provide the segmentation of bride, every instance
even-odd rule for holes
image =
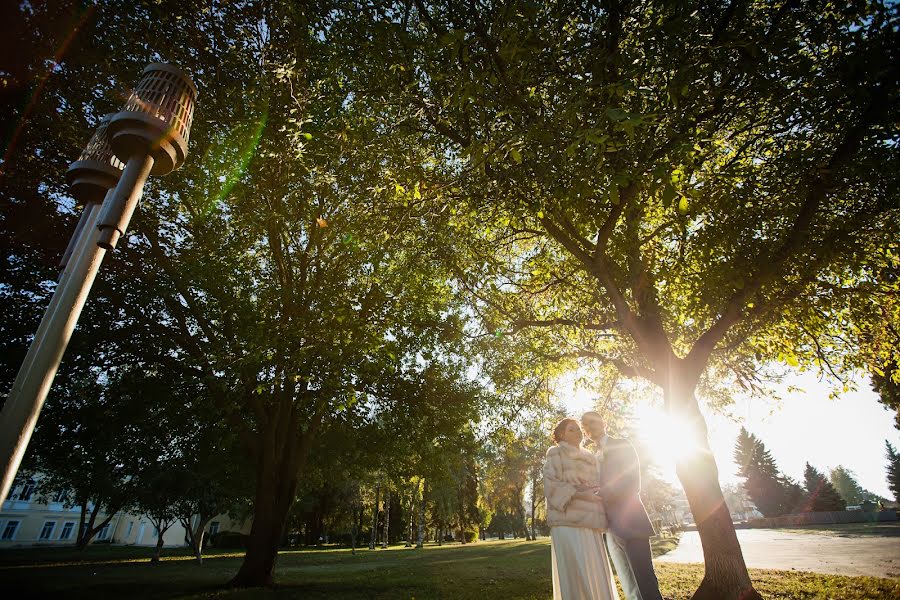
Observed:
[[[553,433],[554,445],[548,449],[543,469],[544,491],[547,502],[547,522],[551,529],[551,548],[553,591],[553,600],[618,600],[609,560],[602,537],[607,525],[602,499],[592,493],[591,488],[599,484],[596,456],[580,446],[583,436],[578,421],[567,417],[557,424]]]

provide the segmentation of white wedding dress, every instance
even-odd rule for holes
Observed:
[[[551,550],[553,593],[553,600],[619,600],[601,530],[577,527],[556,526],[551,529]]]

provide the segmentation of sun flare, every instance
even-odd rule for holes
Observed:
[[[660,408],[642,405],[635,412],[637,434],[641,442],[650,452],[651,458],[661,466],[674,468],[675,463],[691,456],[701,450],[691,432],[691,425],[684,419],[668,415]]]

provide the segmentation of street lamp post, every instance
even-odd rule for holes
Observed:
[[[71,165],[67,173],[73,196],[85,205],[75,233],[63,257],[64,270],[59,283],[0,414],[0,458],[4,470],[0,484],[0,504],[7,498],[44,402],[94,280],[107,250],[113,250],[126,230],[141,196],[148,174],[164,175],[178,168],[184,161],[198,91],[187,75],[175,67],[165,64],[151,64],[144,70],[142,78],[120,112],[106,117],[78,160]]]

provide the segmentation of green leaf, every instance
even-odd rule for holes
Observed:
[[[510,155],[517,164],[519,164],[522,162],[522,158],[521,154],[516,148],[512,148],[509,153]]]

